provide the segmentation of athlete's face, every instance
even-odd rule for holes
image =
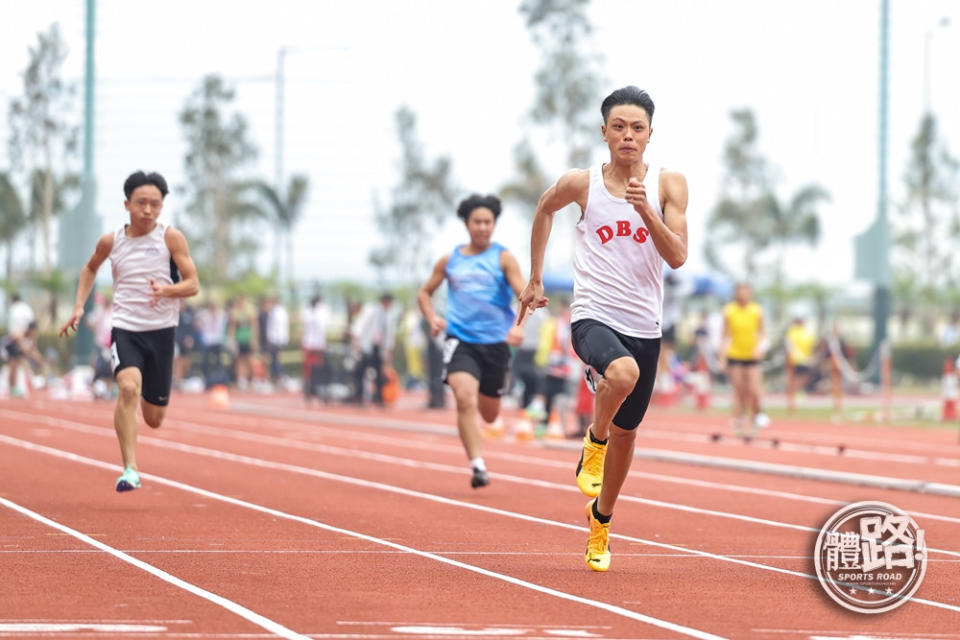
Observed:
[[[607,121],[602,127],[603,138],[608,144],[612,159],[628,162],[635,162],[640,160],[652,133],[649,116],[644,109],[636,105],[626,104],[614,106],[609,113]]]
[[[466,226],[471,238],[471,244],[479,248],[485,248],[490,244],[492,235],[495,225],[495,218],[493,212],[489,209],[485,207],[479,207],[472,210],[466,222]]]
[[[129,200],[125,201],[125,206],[131,217],[131,225],[140,230],[150,230],[155,223],[163,207],[163,196],[159,188],[151,184],[138,186],[132,193]]]
[[[739,304],[744,305],[750,303],[752,296],[752,288],[746,285],[738,285],[735,290],[735,299]]]

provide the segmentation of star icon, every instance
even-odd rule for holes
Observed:
[[[893,591],[891,588],[887,588],[886,591],[887,594],[889,595],[893,595]]]
[[[855,595],[856,593],[856,589],[854,588],[850,588],[849,591],[851,595]]]
[[[872,595],[873,593],[874,595],[875,591],[873,588],[869,588],[868,591],[868,593]]]

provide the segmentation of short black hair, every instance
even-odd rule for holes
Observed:
[[[647,92],[632,85],[630,85],[614,91],[603,100],[601,107],[601,112],[604,123],[606,123],[610,112],[614,106],[629,104],[641,107],[647,114],[651,125],[654,112],[654,104],[651,98]]]
[[[152,172],[148,174],[142,171],[136,171],[129,176],[124,183],[123,189],[127,200],[129,200],[132,194],[138,187],[146,185],[154,185],[160,190],[162,197],[166,196],[168,192],[167,182],[162,175],[156,172]]]
[[[496,221],[501,213],[502,207],[500,199],[491,194],[487,195],[473,194],[462,201],[457,208],[457,216],[467,223],[471,213],[476,209],[482,207],[489,209],[493,214]]]

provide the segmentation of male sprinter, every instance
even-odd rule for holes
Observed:
[[[646,92],[630,85],[612,92],[601,104],[603,140],[608,144],[610,160],[586,170],[574,169],[562,175],[540,198],[532,227],[530,279],[520,296],[521,313],[547,305],[542,282],[544,254],[556,211],[576,202],[582,213],[576,225],[571,338],[576,353],[588,366],[587,375],[601,374],[596,389],[594,424],[586,432],[576,482],[583,493],[594,498],[586,507],[590,531],[585,560],[591,570],[606,571],[609,567],[609,523],[620,491],[632,461],[636,428],[645,414],[655,382],[660,344],[664,260],[674,270],[684,264],[687,254],[687,187],[684,175],[646,162],[643,155],[652,134],[653,102]]]
[[[84,304],[95,282],[97,272],[107,257],[111,261],[114,285],[111,342],[111,363],[119,391],[114,418],[124,469],[116,484],[118,493],[141,487],[135,453],[138,430],[137,400],[142,397],[141,408],[145,422],[152,428],[161,427],[171,391],[175,333],[179,318],[179,298],[196,295],[199,290],[197,274],[185,237],[181,232],[158,221],[168,190],[166,180],[159,174],[136,171],[124,183],[125,207],[129,214],[129,222],[99,238],[94,253],[80,272],[74,310],[59,332],[62,337],[71,329],[76,330],[84,313]]]

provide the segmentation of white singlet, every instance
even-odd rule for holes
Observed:
[[[590,168],[588,198],[583,216],[576,226],[574,261],[574,300],[571,306],[571,321],[594,319],[625,335],[642,338],[657,338],[661,336],[660,324],[663,293],[662,275],[664,260],[657,250],[641,217],[625,199],[612,196],[606,188],[601,164]],[[663,217],[659,195],[660,169],[650,164],[644,179],[648,201],[659,216]]]
[[[153,293],[148,279],[152,278],[161,284],[172,284],[171,269],[171,255],[165,241],[166,225],[157,222],[155,228],[145,236],[131,237],[126,236],[126,225],[122,226],[115,232],[113,247],[110,256],[114,285],[113,300],[112,327],[139,332],[175,327],[179,322],[179,298],[159,298],[155,307],[151,305]]]

